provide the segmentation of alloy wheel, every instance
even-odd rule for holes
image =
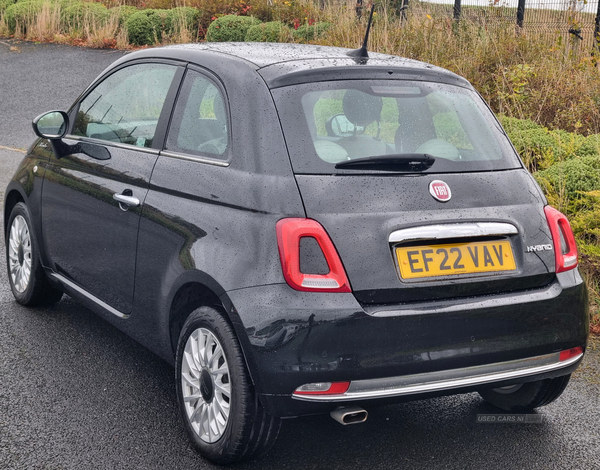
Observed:
[[[214,443],[221,438],[227,426],[229,419],[231,399],[231,388],[230,373],[224,351],[219,341],[209,329],[199,328],[192,332],[186,343],[182,360],[181,375],[181,382],[184,405],[187,417],[195,433],[204,441],[208,443]]]
[[[9,270],[12,282],[15,288],[19,293],[23,293],[28,287],[31,275],[32,263],[31,238],[29,228],[25,219],[21,215],[17,215],[13,220],[10,230],[8,244],[8,248]]]

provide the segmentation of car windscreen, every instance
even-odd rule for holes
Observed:
[[[390,158],[423,155],[434,156],[435,162],[429,168],[398,166],[398,171],[416,171],[434,173],[501,170],[522,167],[520,160],[494,117],[481,98],[471,90],[440,83],[392,80],[381,81],[359,80],[345,80],[330,82],[314,82],[272,90],[291,158],[294,172],[298,174],[324,174],[365,172],[365,165],[350,169],[344,162],[383,155],[388,163]],[[368,167],[368,171],[377,171],[377,165]],[[390,163],[385,168],[390,171]]]

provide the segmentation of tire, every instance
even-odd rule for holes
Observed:
[[[5,241],[8,279],[14,296],[17,302],[26,306],[49,306],[58,302],[62,296],[62,292],[53,288],[50,284],[40,261],[39,252],[36,240],[31,229],[32,225],[28,209],[24,203],[19,202],[13,208],[8,221]]]
[[[571,374],[564,376],[500,388],[484,390],[479,391],[480,396],[485,400],[494,406],[504,411],[515,412],[528,411],[548,404],[554,401],[562,394],[569,382]]]
[[[234,331],[219,311],[209,307],[202,307],[192,312],[184,324],[178,342],[176,361],[176,388],[180,411],[188,434],[202,456],[217,464],[228,464],[256,457],[267,452],[275,442],[279,432],[281,420],[266,413],[259,401],[249,376],[241,349]],[[202,354],[208,350],[211,356],[207,358]]]

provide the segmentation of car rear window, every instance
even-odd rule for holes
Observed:
[[[483,101],[476,93],[460,87],[430,82],[345,80],[332,82],[317,82],[274,89],[273,94],[282,124],[295,172],[309,174],[353,173],[357,170],[335,169],[335,164],[350,160],[374,156],[403,154],[428,154],[435,157],[434,165],[425,171],[429,173],[498,170],[522,167],[521,163],[498,123]]]

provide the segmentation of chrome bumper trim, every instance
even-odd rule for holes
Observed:
[[[505,235],[513,235],[518,233],[517,227],[509,223],[489,222],[482,222],[480,223],[462,223],[424,226],[408,228],[395,231],[390,234],[388,239],[390,243],[395,243],[425,240],[433,240],[474,237]]]
[[[561,362],[559,360],[560,352],[524,359],[464,368],[395,377],[352,381],[346,393],[337,395],[291,395],[295,399],[316,402],[339,402],[409,395],[414,394],[441,391],[470,386],[474,386],[535,375],[568,367],[582,358],[583,353]]]

